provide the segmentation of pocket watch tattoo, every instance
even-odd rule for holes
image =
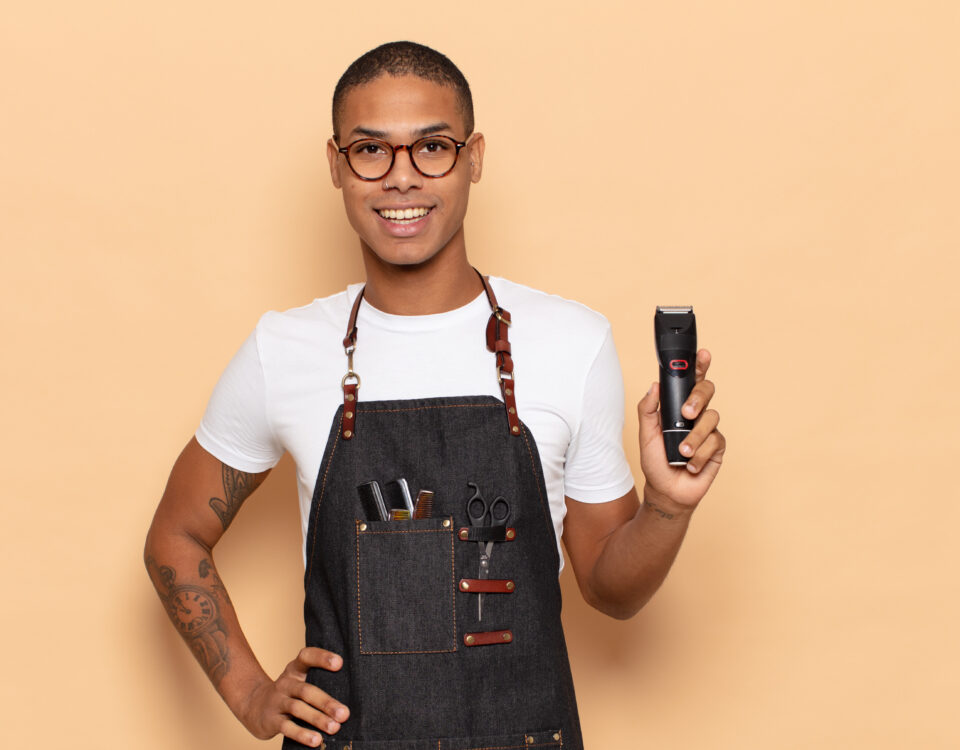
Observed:
[[[196,584],[176,584],[176,572],[171,566],[158,566],[151,557],[147,565],[152,569],[157,568],[158,591],[170,618],[215,686],[229,670],[230,664],[226,627],[217,602],[217,589],[223,589],[216,573],[212,590]],[[200,562],[198,573],[204,578],[208,577],[211,567],[209,561],[205,559]]]

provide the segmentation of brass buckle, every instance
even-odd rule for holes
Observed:
[[[501,309],[497,308],[494,312],[495,317],[501,322],[505,324],[509,327],[512,325],[510,321],[505,318],[501,315]]]
[[[509,377],[505,378],[511,382],[515,382],[515,378],[513,373],[504,373],[503,371],[501,366],[498,366],[497,371],[498,383],[502,386],[504,382],[504,374],[505,374]]]
[[[345,348],[345,352],[348,360],[348,371],[343,377],[341,383],[342,389],[346,384],[348,379],[352,378],[355,379],[356,386],[359,390],[360,384],[360,379],[358,374],[353,369],[353,354],[355,350],[355,345],[351,345]]]

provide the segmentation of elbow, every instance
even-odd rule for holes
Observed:
[[[649,597],[639,600],[610,596],[604,597],[592,592],[583,592],[585,601],[594,609],[613,619],[624,621],[632,618],[639,612],[649,599]]]
[[[635,616],[643,606],[632,606],[619,603],[607,603],[600,605],[593,605],[597,610],[611,618],[622,621],[628,620]]]

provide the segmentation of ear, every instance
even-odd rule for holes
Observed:
[[[339,151],[334,141],[331,137],[327,142],[327,146],[326,150],[330,168],[331,179],[334,187],[340,190],[341,186],[341,176],[340,172],[341,164],[339,157]]]
[[[479,182],[482,174],[482,169],[485,144],[485,140],[482,133],[477,132],[472,137],[466,149],[471,167],[471,182],[475,183]]]

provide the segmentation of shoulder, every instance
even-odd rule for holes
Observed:
[[[280,347],[285,348],[300,345],[314,346],[319,343],[327,343],[328,339],[342,340],[351,306],[362,284],[352,284],[345,290],[329,296],[315,299],[310,303],[281,311],[271,310],[262,315],[256,327],[256,340],[262,356]]]
[[[511,338],[534,338],[542,343],[561,344],[566,348],[570,346],[585,346],[595,352],[599,349],[610,330],[610,324],[604,315],[576,301],[542,291],[498,277],[491,277],[490,280],[501,306],[510,312],[512,317]]]

